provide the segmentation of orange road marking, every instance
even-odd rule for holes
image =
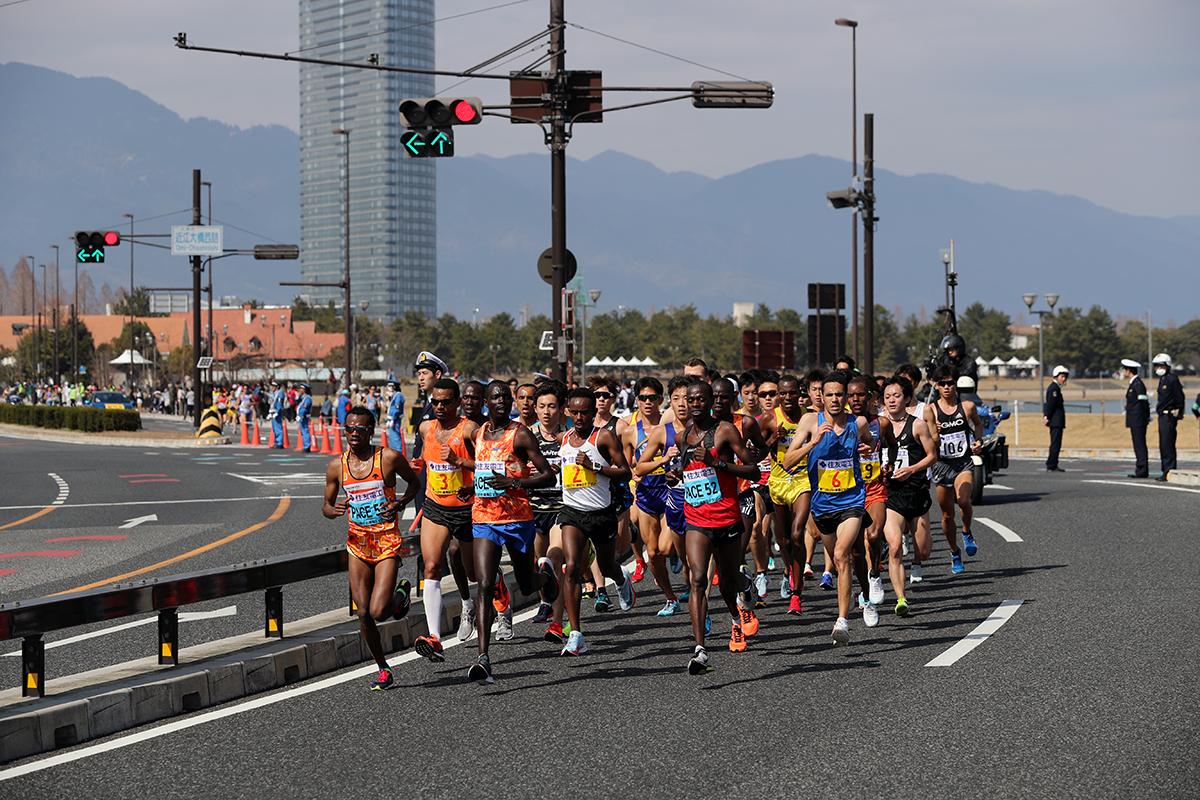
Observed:
[[[0,530],[9,529],[44,516],[54,510],[57,506],[47,506],[32,514],[12,522],[0,526]]]

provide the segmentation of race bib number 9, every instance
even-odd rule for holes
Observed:
[[[436,495],[447,496],[456,494],[463,485],[463,476],[460,468],[451,464],[438,462],[428,462],[430,485]]]
[[[683,474],[684,494],[686,502],[693,507],[697,507],[714,503],[721,499],[721,492],[715,469],[710,466],[697,469],[685,470]]]
[[[372,526],[381,524],[385,521],[383,515],[386,509],[387,501],[383,489],[373,489],[348,496],[348,509],[351,523],[361,526]]]
[[[966,453],[968,444],[966,431],[956,431],[955,432],[943,434],[940,438],[940,455],[944,458],[962,458]]]
[[[864,483],[870,483],[879,478],[881,469],[880,458],[879,453],[873,453],[866,459],[862,460],[860,466],[862,477]]]
[[[841,493],[852,489],[857,485],[853,468],[853,461],[849,459],[828,460],[822,459],[817,463],[818,475],[818,490],[830,494]]]
[[[571,463],[569,464],[563,464],[563,487],[569,489],[579,489],[592,487],[597,484],[597,475],[594,470],[586,469],[577,464]]]
[[[474,487],[477,498],[496,498],[504,494],[503,490],[493,488],[485,479],[494,476],[504,476],[507,470],[503,461],[481,461],[476,463]]]

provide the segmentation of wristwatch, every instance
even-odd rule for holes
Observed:
[[[511,483],[511,488],[518,489],[522,489],[523,487],[520,478],[514,478]]]
[[[728,465],[725,461],[721,459],[717,459],[713,465],[715,469],[723,471],[727,469]]]

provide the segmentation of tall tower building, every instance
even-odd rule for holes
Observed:
[[[352,302],[357,315],[366,301],[368,316],[388,319],[413,310],[431,316],[436,313],[436,189],[433,159],[407,159],[400,149],[399,103],[402,98],[434,95],[434,77],[309,64],[300,64],[300,165],[301,271],[305,281],[339,282],[343,274],[345,149],[346,136],[332,132],[336,129],[349,130],[350,238]],[[304,56],[363,63],[374,53],[383,65],[434,69],[434,0],[299,0],[300,48]],[[317,287],[307,290],[314,303],[342,305],[341,289]]]

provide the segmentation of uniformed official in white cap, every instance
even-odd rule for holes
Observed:
[[[1182,419],[1186,402],[1183,389],[1178,376],[1173,372],[1172,358],[1166,353],[1158,353],[1153,359],[1154,372],[1159,378],[1155,413],[1158,423],[1159,444],[1162,475],[1155,480],[1166,481],[1170,471],[1176,470],[1176,441],[1178,421]]]
[[[1061,388],[1067,381],[1069,377],[1069,369],[1063,365],[1057,365],[1052,372],[1053,380],[1047,388],[1044,403],[1044,424],[1049,428],[1050,440],[1046,466],[1047,471],[1066,471],[1059,467],[1059,454],[1061,450],[1063,433],[1065,426],[1065,408]]]
[[[1129,428],[1135,457],[1135,473],[1128,475],[1133,478],[1149,478],[1146,438],[1146,434],[1149,421],[1149,405],[1146,387],[1140,376],[1141,364],[1133,359],[1122,359],[1121,367],[1128,384],[1125,400],[1125,426]]]

